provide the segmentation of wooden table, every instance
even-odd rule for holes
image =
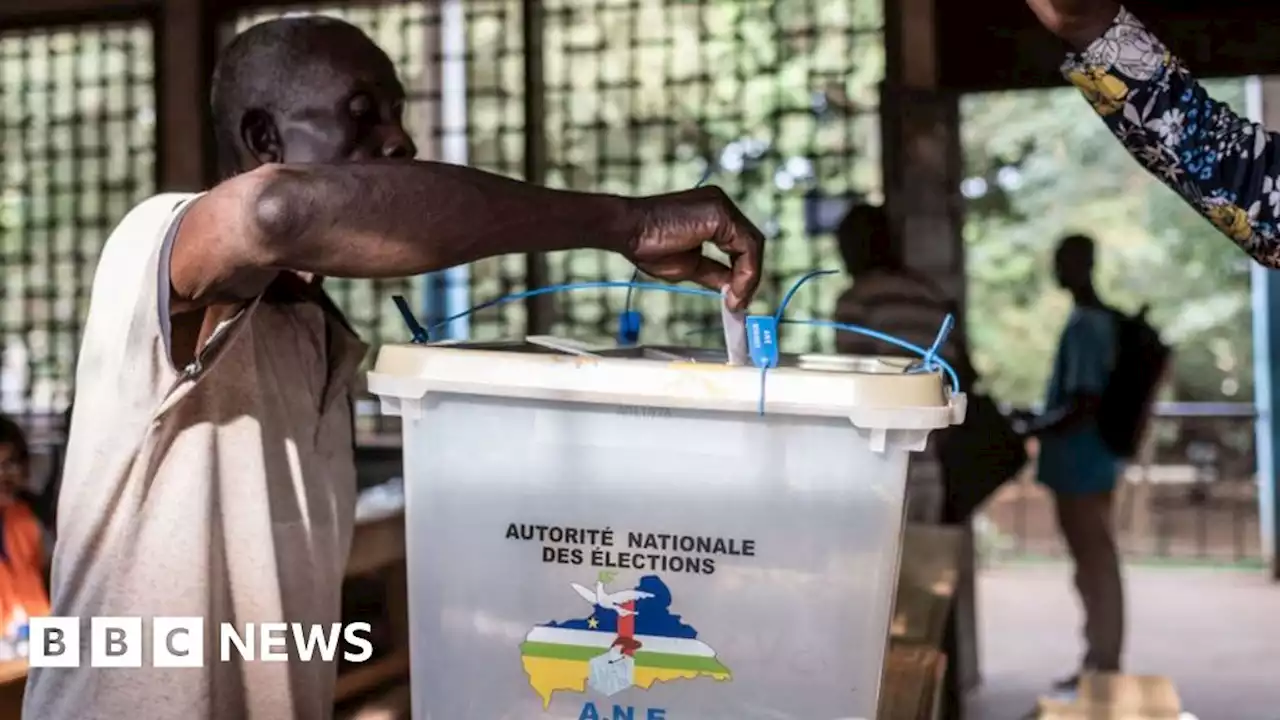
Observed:
[[[22,660],[0,662],[0,719],[9,720],[15,720],[21,717],[21,709],[28,667],[26,661]]]
[[[904,645],[894,644],[886,656],[880,703],[877,720],[938,720],[943,709],[941,705],[942,686],[948,660],[939,650],[921,645]]]
[[[387,601],[386,616],[391,625],[390,636],[397,645],[386,655],[378,660],[352,667],[339,674],[335,692],[335,702],[341,702],[367,693],[397,680],[407,680],[409,675],[409,640],[407,601],[407,582],[405,560],[405,528],[403,511],[391,515],[357,523],[347,570],[347,577],[376,576],[385,584]]]

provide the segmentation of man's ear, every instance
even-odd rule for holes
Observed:
[[[241,142],[248,153],[260,163],[277,163],[283,160],[283,147],[277,127],[269,113],[259,109],[253,109],[246,112],[241,120],[240,129]]]

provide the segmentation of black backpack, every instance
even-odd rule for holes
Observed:
[[[1113,369],[1102,395],[1098,415],[1098,430],[1106,446],[1121,459],[1131,459],[1136,455],[1147,425],[1149,411],[1171,355],[1171,349],[1162,340],[1158,331],[1145,319],[1148,308],[1144,307],[1132,316],[1110,308],[1116,327],[1116,353]]]

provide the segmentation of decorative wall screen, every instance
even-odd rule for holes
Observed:
[[[880,185],[877,97],[884,66],[881,0],[547,0],[544,50],[549,164],[547,181],[560,186],[625,193],[658,193],[692,187],[707,171],[771,237],[760,305],[771,307],[797,277],[815,268],[843,269],[830,236],[808,237],[804,227],[804,194],[819,187],[826,196],[852,193],[879,199]],[[719,311],[712,300],[650,292],[637,297],[646,320],[644,341],[701,344],[718,342]],[[581,339],[609,339],[626,293],[584,291],[558,297],[555,330]],[[596,251],[554,253],[549,260],[551,282],[628,279],[632,270],[623,259]],[[789,307],[792,317],[828,317],[844,283],[834,278],[810,285]],[[806,351],[833,347],[829,333],[793,327],[782,338],[787,350]]]
[[[154,192],[157,143],[153,30],[149,22],[137,21],[0,32],[0,350],[0,411],[23,417],[37,431],[69,404],[81,331],[99,251],[111,231],[132,205]]]

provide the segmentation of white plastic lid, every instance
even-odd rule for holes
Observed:
[[[374,369],[368,375],[368,390],[382,398],[413,402],[435,392],[587,403],[740,412],[759,412],[762,387],[761,370],[751,367],[735,367],[717,363],[469,349],[449,346],[387,345],[380,349]],[[941,375],[931,373],[905,374],[899,362],[866,358],[854,364],[856,371],[783,366],[769,370],[764,380],[764,413],[848,418],[862,428],[920,430],[943,428],[964,420],[964,394],[951,394]]]

